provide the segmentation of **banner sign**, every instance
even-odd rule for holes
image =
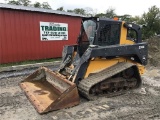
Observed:
[[[47,22],[46,22],[40,22],[40,35],[41,41],[45,41],[58,40],[68,40],[68,24],[64,23]]]

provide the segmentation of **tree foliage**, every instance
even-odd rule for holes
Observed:
[[[20,4],[24,6],[29,6],[31,2],[30,0],[19,0]]]
[[[114,15],[119,18],[119,20],[123,21],[132,22],[131,17],[131,15],[126,14],[122,15]]]
[[[51,6],[47,3],[49,2],[44,2],[41,4],[42,8],[49,9],[51,9]]]
[[[151,6],[153,7],[149,8],[149,12],[143,14],[141,19],[140,22],[139,20],[140,24],[145,24],[145,26],[142,31],[143,31],[143,38],[148,38],[157,34],[160,34],[160,9],[155,6]]]
[[[95,15],[95,17],[99,17],[110,18],[112,19],[114,16],[117,16],[115,12],[115,9],[114,8],[111,8],[107,9],[105,13],[99,13]]]
[[[41,3],[40,2],[36,2],[32,5],[36,8],[41,8]]]
[[[14,0],[11,0],[7,3],[9,4],[16,5],[20,5],[20,3],[19,2]]]
[[[77,8],[73,10],[74,13],[84,15],[86,14],[84,9],[82,8]]]
[[[73,10],[67,10],[67,12],[76,13],[74,14],[86,15],[86,13],[85,9],[81,8],[76,8]]]
[[[115,15],[116,17],[115,9],[114,8],[110,8],[106,10],[105,17],[110,18],[112,19]]]
[[[32,5],[30,0],[9,0],[8,3],[9,4],[19,5],[26,6],[34,6],[32,7],[40,8],[51,9],[51,6],[47,3],[49,2],[42,2],[44,3],[36,2],[33,4]]]
[[[94,16],[96,17],[105,17],[105,13],[99,13]]]
[[[65,11],[63,7],[60,7],[56,9],[59,11]]]
[[[29,6],[31,2],[30,0],[9,0],[8,3],[9,4],[21,5],[25,6]]]

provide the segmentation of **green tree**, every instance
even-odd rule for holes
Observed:
[[[49,2],[44,2],[41,4],[40,2],[36,2],[33,4],[32,5],[30,0],[9,0],[8,3],[9,4],[19,5],[28,6],[32,6],[38,8],[51,9],[51,6],[47,3]]]
[[[63,7],[60,7],[56,9],[59,11],[65,11]]]
[[[143,36],[141,36],[145,39],[155,35],[156,34],[160,34],[160,9],[155,6],[153,6],[150,8],[149,9],[148,13],[144,13],[142,16],[141,21],[140,19],[140,24],[144,24],[147,26],[143,28],[142,27]]]
[[[82,15],[86,15],[85,9],[81,8],[76,8],[73,10],[67,10],[67,12],[70,12]]]
[[[140,22],[142,18],[143,17],[137,16],[133,17],[131,16],[128,21],[131,22],[138,24],[140,24]]]
[[[30,0],[9,0],[8,3],[9,4],[21,5],[25,6],[29,6],[31,2]]]
[[[102,17],[107,18],[111,18],[111,19],[115,17],[113,16],[117,16],[115,12],[115,9],[111,8],[107,9],[105,13],[99,13],[94,16],[97,17]]]
[[[50,9],[51,9],[51,6],[47,3],[49,2],[43,2],[41,6],[43,7],[41,8]]]
[[[82,15],[85,15],[86,14],[84,9],[82,8],[77,8],[73,10],[74,12],[74,13]]]
[[[32,5],[36,8],[41,8],[41,3],[40,2],[36,2]]]
[[[119,15],[121,16],[118,15],[114,15],[119,18],[119,20],[130,22],[131,22],[131,15],[125,14],[123,15]]]
[[[8,3],[8,4],[17,5],[21,5],[19,1],[13,0],[9,0]]]
[[[29,6],[31,2],[30,0],[19,0],[20,4],[24,6]]]
[[[116,17],[115,9],[114,8],[110,8],[106,10],[105,17],[110,18],[112,19],[115,15]]]
[[[106,17],[105,14],[106,13],[99,13],[94,16],[96,17]]]
[[[67,10],[67,12],[75,13],[74,12],[74,10]]]

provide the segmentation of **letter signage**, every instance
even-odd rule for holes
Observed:
[[[40,35],[41,41],[45,41],[58,40],[68,40],[68,24],[64,23],[47,22],[46,22],[40,22]]]

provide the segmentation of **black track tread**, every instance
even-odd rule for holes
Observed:
[[[92,87],[93,86],[113,76],[133,66],[137,66],[135,64],[131,63],[123,62],[119,62],[121,63],[117,63],[117,64],[103,70],[98,73],[84,79],[80,81],[79,86],[78,84],[78,89],[79,91],[82,95],[90,100],[94,99],[92,95],[89,94],[89,92]]]

